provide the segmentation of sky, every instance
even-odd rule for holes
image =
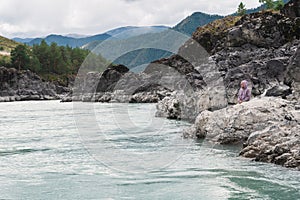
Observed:
[[[125,26],[145,26],[158,25],[173,26],[194,12],[204,12],[210,14],[228,15],[236,11],[237,7],[241,0],[0,0],[0,35],[11,38],[16,37],[26,38],[27,37],[39,37],[51,34],[66,34],[75,33],[83,35],[90,35],[102,33],[115,28]],[[247,8],[253,8],[259,6],[259,0],[243,0]]]

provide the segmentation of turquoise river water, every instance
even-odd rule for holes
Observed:
[[[190,125],[184,122],[154,118],[155,104],[121,104],[61,103],[57,101],[32,101],[27,102],[0,103],[0,110],[1,114],[0,121],[0,199],[105,199],[109,200],[118,199],[206,199],[210,200],[227,199],[277,199],[296,200],[300,199],[300,172],[271,164],[259,163],[238,156],[239,147],[221,146],[212,145],[204,140],[200,141],[182,138],[182,130]],[[93,108],[92,112],[85,107]],[[95,121],[89,122],[92,117]]]

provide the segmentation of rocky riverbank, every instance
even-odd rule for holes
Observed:
[[[214,143],[227,144],[243,144],[243,148],[239,154],[245,157],[252,158],[257,161],[270,162],[288,167],[299,167],[300,161],[300,106],[299,102],[293,102],[279,98],[272,97],[254,98],[249,102],[228,107],[214,112],[208,111],[204,111],[198,115],[194,125],[184,133],[184,137],[190,137],[204,139]]]
[[[231,17],[221,23],[214,22],[207,26],[201,27],[193,34],[193,38],[206,47],[215,63],[223,79],[228,107],[212,110],[202,110],[195,120],[194,125],[185,131],[184,137],[205,139],[213,143],[230,144],[242,143],[244,145],[239,155],[258,161],[274,163],[282,166],[300,169],[300,98],[299,94],[300,90],[300,20],[299,12],[300,8],[296,1],[292,1],[282,10],[282,14],[270,12],[257,13],[245,16],[233,23],[228,23],[234,21]],[[252,101],[241,104],[235,104],[240,81],[245,79],[249,81],[252,89]],[[219,24],[223,24],[221,28],[216,28]]]
[[[33,100],[51,100],[60,99],[62,95],[70,91],[68,89],[58,85],[48,82],[44,81],[37,75],[29,70],[25,70],[19,71],[13,68],[0,67],[0,102],[20,101]]]

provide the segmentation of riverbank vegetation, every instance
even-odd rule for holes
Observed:
[[[11,52],[10,60],[8,56],[2,59],[1,65],[10,68],[15,68],[19,70],[30,70],[36,73],[46,80],[49,81],[56,81],[63,85],[68,85],[69,79],[75,77],[80,67],[87,57],[89,56],[88,62],[85,63],[85,65],[93,65],[94,67],[90,68],[97,71],[97,67],[102,66],[108,63],[101,55],[94,54],[89,50],[78,48],[74,48],[67,46],[59,46],[55,43],[48,45],[44,40],[41,43],[32,47],[22,44],[17,45]]]

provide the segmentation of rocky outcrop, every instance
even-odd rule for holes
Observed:
[[[127,73],[129,70],[126,66],[120,65],[116,65],[118,66],[111,66],[106,69],[101,75],[97,86],[96,92],[112,92],[116,86],[116,85],[123,75]]]
[[[241,46],[245,44],[251,44],[257,46],[257,47],[272,48],[272,47],[277,48],[295,39],[299,39],[300,23],[300,19],[296,18],[293,19],[283,15],[275,13],[269,12],[262,13],[256,13],[249,15],[244,16],[236,23],[234,27],[228,30],[228,33],[224,44],[231,47],[236,46]]]
[[[39,76],[32,72],[28,70],[23,71],[19,71],[13,68],[0,67],[0,102],[16,101],[31,100],[49,100],[58,99],[61,97],[57,93],[62,94],[69,91],[65,88],[52,83],[43,81]]]
[[[271,97],[270,98],[264,97],[265,98],[255,99],[245,103],[232,106],[213,112],[209,111],[202,112],[197,118],[194,125],[184,133],[184,137],[204,138],[209,141],[222,144],[231,144],[244,143],[244,147],[241,151],[240,155],[252,158],[258,161],[271,162],[289,167],[300,167],[300,131],[300,111],[296,109],[295,103],[285,100],[279,98]]]
[[[291,86],[293,93],[288,97],[290,100],[299,101],[300,97],[300,45],[298,45],[297,50],[293,56],[291,58],[288,67],[285,79],[285,81]]]
[[[165,78],[168,74],[171,77],[175,77],[179,75],[183,78],[188,81],[188,83],[194,90],[201,89],[205,86],[205,83],[203,79],[203,75],[201,75],[199,71],[187,60],[183,58],[179,55],[174,55],[174,56],[156,61],[150,64],[144,71],[144,73],[151,74],[160,73],[160,77],[164,76]],[[181,88],[176,86],[175,85],[174,90],[178,90]],[[179,52],[179,54],[184,54],[183,52]],[[187,51],[186,49],[183,51]],[[176,82],[171,82],[174,83]]]
[[[253,97],[263,95],[267,91],[267,96],[280,96],[285,98],[287,96],[291,93],[290,83],[285,80],[285,73],[287,73],[290,58],[294,55],[298,45],[300,42],[297,40],[288,43],[277,49],[273,49],[259,48],[255,46],[248,45],[241,47],[235,47],[220,51],[212,56],[224,78],[224,82],[227,94],[228,104],[235,104],[236,102],[237,89],[241,80],[247,79],[252,89],[252,93]]]
[[[159,79],[161,79],[161,75],[157,74],[149,73],[141,73],[137,74],[132,72],[130,72],[128,68],[122,65],[108,67],[105,71],[101,73],[97,72],[91,72],[87,73],[82,76],[77,76],[73,90],[74,91],[62,99],[63,102],[77,101],[94,102],[103,102],[134,103],[156,103],[162,99],[166,96],[170,95],[170,90],[164,87],[159,83]]]
[[[241,47],[244,45],[250,45],[262,48],[277,48],[295,39],[299,39],[300,23],[300,18],[291,18],[281,14],[268,11],[266,12],[255,13],[248,15],[244,15],[243,18],[230,16],[223,19],[217,20],[205,26],[198,28],[193,34],[192,39],[198,42],[210,53],[213,54],[221,50],[231,47]]]
[[[227,34],[221,39],[221,43],[214,46],[213,57],[220,71],[222,72],[227,93],[228,104],[236,104],[236,99],[237,89],[241,80],[245,79],[249,81],[252,88],[252,95],[255,96],[263,95],[268,89],[267,96],[279,96],[286,98],[291,92],[290,85],[284,80],[284,75],[287,71],[290,57],[293,56],[299,44],[300,20],[300,18],[292,19],[282,15],[270,12],[264,12],[244,16],[232,27],[227,30]]]
[[[188,109],[188,114],[183,114],[183,108],[174,112],[176,108],[173,103],[179,101],[182,106],[190,105],[191,101],[187,101],[175,94],[162,101],[159,102],[157,116],[180,119],[185,119],[185,116],[189,116],[189,120],[195,119],[198,112],[205,110],[215,110],[223,108],[230,104],[236,104],[238,89],[241,81],[245,79],[249,82],[253,97],[260,96],[276,96],[284,98],[288,98],[294,91],[295,86],[284,76],[288,71],[290,59],[295,53],[300,43],[299,38],[300,27],[299,20],[290,18],[277,13],[268,12],[256,13],[242,17],[229,17],[215,21],[205,26],[199,28],[195,31],[191,40],[187,41],[185,45],[179,49],[178,55],[155,62],[165,66],[169,66],[185,76],[190,86],[194,89],[193,96],[188,96],[187,99],[194,98],[194,114]],[[203,51],[200,47],[195,48],[195,43],[205,48]],[[178,114],[175,118],[174,113]]]
[[[235,26],[236,23],[240,18],[241,17],[229,16],[223,19],[217,20],[204,26],[197,28],[197,30],[193,33],[192,38],[194,40],[198,42],[209,52],[216,52],[219,46],[223,46],[223,41],[222,41],[227,35],[228,31],[231,27]]]
[[[192,132],[186,132],[186,137],[190,136],[198,138],[204,138],[222,144],[227,144],[242,143],[246,141],[251,133],[264,130],[268,127],[274,125],[278,122],[283,121],[288,116],[292,116],[291,111],[295,110],[294,105],[283,99],[271,97],[266,97],[262,98],[258,98],[242,104],[238,104],[216,111],[204,111],[196,117],[194,128],[193,126]]]
[[[193,35],[193,40],[188,41],[184,48],[188,48],[190,44],[196,41],[209,51],[209,59],[215,63],[205,62],[205,68],[201,68],[197,62],[195,68],[203,78],[203,82],[194,99],[197,103],[196,109],[200,114],[196,116],[194,125],[185,131],[184,137],[201,138],[214,143],[227,144],[244,144],[243,148],[240,153],[241,156],[252,158],[257,161],[269,162],[288,167],[300,167],[300,139],[299,135],[300,121],[299,115],[300,103],[300,40],[300,18],[286,14],[282,14],[270,12],[262,12],[244,16],[241,18],[229,17],[215,22],[203,27],[199,27]],[[158,112],[160,116],[178,119],[183,108],[180,104],[176,95],[172,95],[158,103]],[[245,79],[249,81],[253,100],[242,104],[236,104],[237,94],[240,82]],[[213,97],[218,95],[222,97],[217,101],[212,98],[203,99],[201,95]],[[224,91],[225,96],[223,99],[222,92],[216,93],[212,89],[217,87],[219,91]],[[211,69],[210,73],[204,74],[206,68]],[[210,74],[215,74],[212,79],[206,77]],[[173,64],[180,61],[171,58]]]

